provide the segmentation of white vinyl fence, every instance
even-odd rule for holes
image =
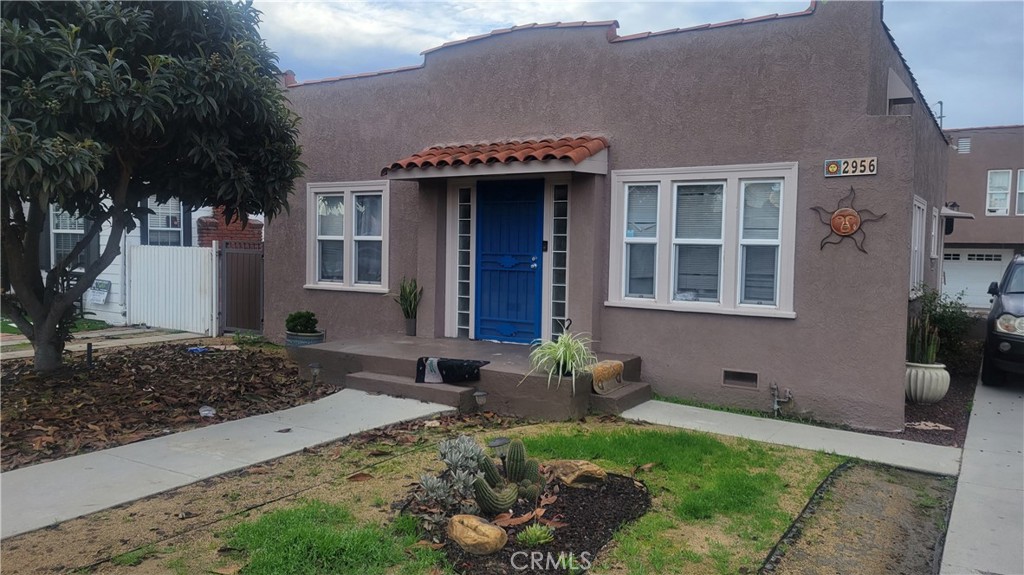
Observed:
[[[217,278],[214,252],[212,248],[195,247],[131,246],[128,252],[128,324],[145,324],[151,327],[180,330],[195,333],[213,335],[217,333],[216,316]]]

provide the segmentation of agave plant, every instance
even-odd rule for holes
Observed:
[[[535,372],[547,372],[547,385],[550,390],[551,381],[556,380],[556,390],[560,385],[563,377],[571,378],[572,392],[574,396],[577,376],[587,372],[597,363],[597,358],[589,347],[593,340],[584,334],[574,334],[567,332],[560,335],[559,339],[552,341],[535,340],[530,354],[531,370],[521,379],[520,384]]]

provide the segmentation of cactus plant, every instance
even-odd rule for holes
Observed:
[[[504,481],[496,465],[492,459],[482,455],[478,462],[478,466],[488,484],[492,487],[498,487],[502,485]]]
[[[530,459],[526,461],[524,473],[524,478],[534,483],[541,483],[541,477],[539,469],[539,462],[535,459]]]
[[[510,443],[507,454],[506,461],[506,470],[509,481],[516,483],[525,478],[526,464],[526,451],[525,446],[520,439],[515,439]]]
[[[538,484],[529,484],[529,487],[519,487],[519,496],[535,505],[542,489]]]
[[[509,510],[515,503],[519,496],[517,485],[510,485],[500,489],[496,490],[489,485],[486,480],[482,478],[478,478],[473,485],[476,496],[477,503],[481,511],[490,515],[495,515]]]

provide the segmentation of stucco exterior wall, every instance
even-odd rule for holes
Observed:
[[[290,311],[307,308],[316,311],[331,340],[369,333],[400,333],[404,325],[397,304],[382,295],[304,290],[306,236],[305,183],[380,179],[380,168],[430,145],[498,141],[585,133],[609,138],[609,170],[782,162],[799,162],[794,282],[795,320],[606,307],[611,178],[576,175],[570,191],[570,310],[574,330],[593,332],[602,351],[643,356],[643,375],[660,394],[769,410],[769,383],[793,390],[795,412],[867,428],[897,430],[903,423],[904,346],[911,209],[913,192],[939,194],[943,173],[925,175],[915,170],[934,163],[936,152],[915,152],[920,145],[934,147],[942,135],[922,129],[920,116],[870,115],[875,72],[893,58],[881,41],[878,4],[837,2],[819,5],[813,15],[609,43],[607,28],[528,29],[428,52],[422,69],[293,87],[288,95],[302,123],[303,160],[309,167],[288,216],[276,219],[266,228],[266,331],[273,337]],[[426,288],[419,326],[421,336],[443,334],[443,185],[391,182],[390,283],[394,291],[403,275],[416,274]],[[864,226],[866,255],[850,241],[819,247],[828,230],[811,207],[833,210],[852,185],[856,190],[855,206],[887,217]],[[878,156],[879,175],[824,179],[822,171],[827,158]],[[722,369],[757,372],[761,379],[757,390],[723,387]]]
[[[1016,195],[1019,183],[1019,170],[1024,169],[1024,126],[999,127],[946,130],[953,145],[960,138],[967,137],[971,139],[971,153],[961,154],[954,150],[949,155],[948,200],[959,202],[960,210],[975,214],[976,220],[961,220],[956,222],[953,234],[946,237],[946,244],[979,244],[1024,248],[1024,215],[1016,215],[1017,210],[1024,212],[1024,206],[1018,206]],[[989,170],[1011,170],[1011,178],[1009,216],[991,216],[986,214],[987,179]]]

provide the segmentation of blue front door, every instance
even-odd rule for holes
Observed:
[[[510,342],[529,343],[541,337],[543,208],[543,180],[517,180],[513,181],[480,181],[477,186],[476,252],[477,256],[476,292],[477,296],[475,323],[476,338]]]

